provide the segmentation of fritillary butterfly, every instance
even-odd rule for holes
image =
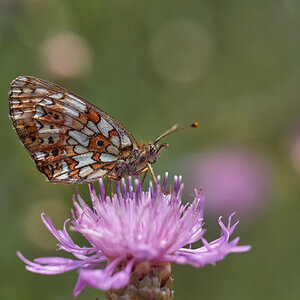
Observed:
[[[65,184],[81,183],[98,179],[107,175],[116,180],[132,175],[138,175],[146,171],[149,166],[154,163],[167,146],[167,144],[156,145],[159,140],[169,134],[178,130],[174,127],[161,136],[153,144],[137,143],[135,139],[126,128],[102,110],[77,95],[57,85],[41,79],[29,76],[20,76],[12,82],[9,97],[10,117],[21,141],[29,152],[39,171],[45,175],[50,182]],[[191,127],[196,127],[198,123],[194,123]]]

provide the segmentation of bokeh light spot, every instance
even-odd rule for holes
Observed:
[[[60,32],[48,37],[44,41],[41,46],[41,51],[42,61],[47,71],[56,77],[69,78],[74,78],[85,74],[89,71],[91,64],[91,55],[89,47],[87,41],[80,36],[74,33],[70,32]]]
[[[225,217],[233,212],[237,213],[238,219],[249,220],[255,220],[267,203],[270,197],[272,179],[270,166],[266,159],[246,149],[234,149],[226,148],[211,151],[198,155],[190,159],[188,166],[189,178],[193,178],[191,185],[195,187],[203,187],[204,194],[206,199],[205,204],[207,213],[214,217],[221,215]]]
[[[205,73],[211,60],[213,49],[211,37],[205,28],[195,21],[187,19],[180,19],[165,23],[162,27],[161,26],[151,39],[149,47],[151,59],[155,68],[161,77],[170,82],[181,83],[188,83],[196,80]]]
[[[295,170],[300,174],[300,126],[298,121],[292,130],[292,132],[290,135],[289,141],[290,155],[292,164]]]

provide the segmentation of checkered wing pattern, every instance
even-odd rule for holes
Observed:
[[[95,180],[108,175],[118,161],[123,158],[124,154],[129,155],[132,150],[138,148],[137,143],[132,135],[119,123],[103,111],[80,97],[57,85],[38,78],[26,76],[20,76],[12,82],[9,97],[10,117],[20,139],[32,157],[39,171],[43,173],[51,182],[69,184]]]

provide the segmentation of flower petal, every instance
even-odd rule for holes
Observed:
[[[128,285],[130,279],[130,275],[134,261],[133,259],[129,261],[124,269],[114,274],[113,273],[115,269],[123,259],[121,258],[117,258],[107,265],[107,266],[104,270],[94,269],[96,270],[88,269],[83,269],[79,271],[79,276],[74,291],[74,295],[76,298],[85,286],[89,286],[96,289],[107,290],[111,288],[115,289],[119,289]]]
[[[58,257],[54,257],[46,258],[48,257],[40,258],[36,258],[33,262],[27,259],[26,259],[18,250],[17,255],[22,261],[26,263],[26,269],[29,271],[36,273],[47,275],[51,275],[64,273],[70,271],[87,264],[87,262],[85,261],[80,261],[64,258]]]
[[[182,264],[188,264],[192,265],[196,267],[201,267],[207,264],[215,265],[216,262],[224,259],[227,254],[237,252],[245,252],[250,250],[251,246],[238,246],[239,237],[229,242],[230,235],[231,235],[237,224],[236,222],[233,226],[230,226],[232,215],[230,215],[227,228],[222,221],[220,217],[219,224],[221,228],[221,237],[209,243],[203,238],[201,239],[204,246],[196,249],[192,249],[182,248],[175,252],[173,256],[166,257],[169,261],[173,261]]]
[[[63,230],[57,230],[54,226],[50,219],[51,218],[45,218],[45,214],[43,212],[40,217],[47,228],[54,236],[60,243],[58,246],[61,249],[65,251],[73,254],[76,258],[81,259],[86,259],[88,254],[95,252],[95,249],[92,247],[80,247],[74,243],[67,231],[66,229],[66,225],[69,220],[68,218],[64,223]]]
[[[45,257],[35,258],[33,262],[25,258],[21,253],[22,252],[17,251],[17,255],[22,261],[26,263],[26,269],[32,272],[47,275],[51,275],[64,273],[73,270],[77,268],[92,268],[96,266],[99,268],[105,267],[99,263],[107,259],[101,259],[96,255],[89,257],[84,260],[75,260],[67,258],[59,257]]]
[[[31,261],[27,259],[19,252],[16,253],[22,261],[26,263],[26,269],[33,272],[47,275],[63,273],[79,268],[79,276],[74,291],[76,297],[86,285],[100,290],[119,289],[128,285],[130,281],[130,275],[135,261],[144,261],[152,263],[166,262],[176,262],[182,264],[188,264],[198,267],[208,264],[214,264],[232,252],[244,252],[249,250],[250,246],[238,246],[239,237],[228,241],[238,222],[231,225],[232,214],[229,218],[227,227],[219,217],[221,234],[219,238],[211,242],[204,240],[203,217],[204,198],[201,191],[196,189],[194,202],[183,204],[181,200],[183,185],[180,177],[175,177],[173,186],[168,194],[164,193],[167,182],[167,174],[160,187],[161,178],[157,176],[157,182],[153,186],[150,182],[148,191],[143,192],[140,178],[136,179],[133,187],[132,178],[128,177],[128,190],[124,178],[116,188],[116,193],[111,197],[106,195],[103,180],[99,181],[101,192],[97,195],[92,184],[89,185],[93,208],[89,207],[80,196],[77,190],[77,199],[73,198],[75,210],[72,210],[71,230],[80,232],[86,240],[90,243],[90,247],[81,247],[75,244],[66,229],[67,219],[61,231],[56,229],[49,218],[42,214],[41,218],[47,228],[59,242],[58,248],[72,254],[76,259],[53,257],[40,257]],[[203,241],[203,247],[192,249],[191,244],[199,240]],[[109,261],[105,267],[100,263],[107,261],[109,256]],[[190,248],[182,248],[189,244]],[[120,270],[119,265],[125,268]],[[129,256],[131,260],[127,260]]]

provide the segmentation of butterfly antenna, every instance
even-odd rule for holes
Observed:
[[[189,128],[195,128],[199,126],[198,122],[194,122],[193,124],[180,128],[179,129],[177,124],[176,124],[173,126],[168,130],[161,135],[155,140],[154,144],[156,144],[162,139],[169,135],[173,134],[186,129]]]

